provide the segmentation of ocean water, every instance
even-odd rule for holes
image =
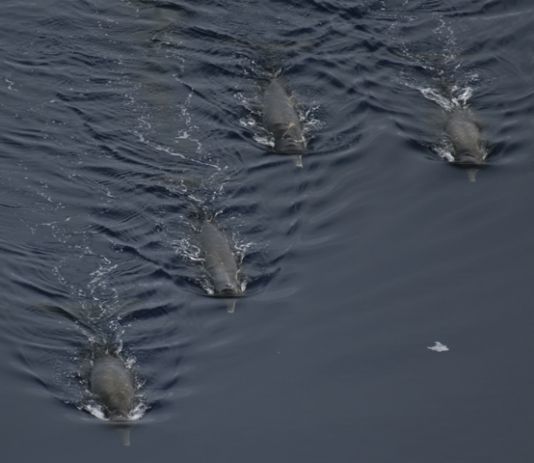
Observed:
[[[534,7],[529,0],[418,0],[200,0],[45,0],[27,3],[4,0],[0,6],[0,256],[0,384],[2,461],[156,461],[209,462],[522,463],[534,460],[533,336],[534,176]],[[90,351],[102,340],[116,346],[135,377],[138,408],[132,413],[131,448],[122,447],[119,433],[102,418],[102,407],[89,393],[84,368]],[[198,244],[199,210],[214,216],[235,251],[245,292],[232,314],[213,293]],[[309,146],[300,169],[291,157],[271,153],[273,141],[261,122],[262,89],[273,75],[280,75],[295,102]],[[470,107],[480,124],[489,157],[475,177],[446,161],[453,154],[443,131],[448,112],[458,106]]]

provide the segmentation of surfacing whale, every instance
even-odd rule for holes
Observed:
[[[112,424],[120,426],[123,431],[123,444],[129,447],[130,443],[129,428],[128,424],[129,416],[135,405],[135,387],[133,374],[119,355],[107,348],[100,348],[95,352],[89,376],[89,388],[91,392],[103,408],[106,416]]]
[[[239,269],[237,260],[235,254],[225,233],[221,231],[215,222],[211,219],[202,221],[199,233],[199,242],[204,262],[205,269],[212,283],[215,297],[228,298],[230,299],[242,297],[243,293],[239,279]],[[229,311],[233,311],[235,301],[229,308]]]
[[[297,155],[297,165],[302,167],[302,156],[306,151],[306,140],[303,134],[302,126],[292,97],[289,94],[278,77],[273,77],[266,87],[263,96],[263,122],[265,127],[274,137],[274,151],[280,154]]]
[[[475,181],[476,171],[485,164],[487,153],[481,134],[481,128],[473,113],[470,109],[464,107],[460,107],[452,110],[448,115],[445,128],[446,134],[452,145],[453,151],[453,164],[470,168],[469,175],[471,181]]]

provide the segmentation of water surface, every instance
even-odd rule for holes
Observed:
[[[257,1],[44,0],[25,4],[4,0],[0,8],[0,121],[0,214],[0,279],[3,290],[0,317],[3,461],[179,460],[189,462],[466,462],[530,461],[534,457],[531,353],[533,349],[532,287],[534,239],[531,199],[533,194],[534,98],[534,8],[529,1],[456,0],[450,1],[369,0]],[[136,411],[131,450],[121,447],[119,435],[99,419],[98,407],[88,399],[80,364],[93,343],[103,338],[116,344],[136,374],[140,408]],[[238,301],[235,314],[228,314],[224,302],[207,296],[211,290],[195,240],[199,209],[213,214],[230,239],[242,266],[246,296]],[[273,73],[280,73],[293,94],[310,144],[301,170],[288,158],[271,154],[272,138],[261,126],[261,89]],[[448,165],[442,121],[454,105],[469,105],[479,118],[489,150],[488,163],[471,183],[465,170]],[[450,348],[444,353],[427,349],[437,340]]]

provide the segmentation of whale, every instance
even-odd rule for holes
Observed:
[[[263,123],[266,129],[271,133],[274,138],[274,152],[279,154],[298,155],[298,165],[302,164],[302,156],[306,151],[306,140],[303,134],[302,126],[292,98],[278,77],[273,77],[269,82],[265,88],[263,96]]]
[[[243,293],[239,279],[239,266],[234,252],[226,235],[217,225],[213,220],[209,219],[202,222],[198,235],[200,248],[204,262],[205,270],[213,285],[213,296],[223,298],[236,298],[241,297]],[[229,311],[233,311],[233,307],[229,307]]]
[[[130,445],[129,426],[128,422],[130,413],[133,409],[135,404],[135,387],[133,374],[126,365],[123,359],[116,354],[106,350],[95,353],[89,376],[89,387],[90,391],[103,408],[107,419],[113,424],[120,426],[123,430],[123,442],[126,447]]]
[[[447,136],[453,148],[453,164],[471,167],[478,167],[484,165],[487,153],[482,140],[481,128],[472,111],[467,108],[454,108],[448,115],[445,128]]]

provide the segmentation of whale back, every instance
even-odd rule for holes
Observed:
[[[115,354],[104,352],[98,352],[95,356],[90,374],[89,382],[91,391],[98,399],[105,409],[110,419],[126,419],[133,408],[135,395],[135,389],[133,376],[131,372],[120,357]]]
[[[275,141],[274,151],[283,154],[303,154],[306,148],[305,140],[303,135],[301,123],[293,102],[290,96],[278,78],[275,77],[270,81],[265,90],[263,101],[263,121],[266,128],[274,135]]]
[[[483,147],[480,127],[471,111],[465,108],[461,108],[451,112],[447,120],[446,127],[447,135],[453,146],[454,152],[454,162],[463,165],[480,165],[484,163],[486,154]]]
[[[238,277],[239,271],[235,255],[225,234],[211,221],[205,221],[202,225],[199,234],[199,239],[204,259],[205,268],[213,284],[215,296],[224,297],[238,297],[242,295],[241,288]]]

